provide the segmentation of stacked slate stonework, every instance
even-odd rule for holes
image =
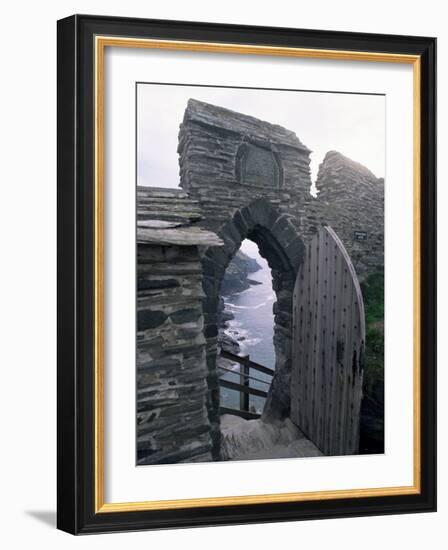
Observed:
[[[337,233],[349,253],[358,276],[362,281],[368,274],[384,267],[384,179],[375,177],[367,168],[335,151],[329,151],[320,166],[316,186],[319,192],[318,198],[326,224],[330,225]]]
[[[199,246],[221,245],[220,240],[212,233],[196,226],[196,222],[201,218],[197,204],[182,191],[138,187],[137,268],[137,464],[207,461],[212,459],[212,447],[207,408],[208,393],[203,313],[202,267],[199,255]]]

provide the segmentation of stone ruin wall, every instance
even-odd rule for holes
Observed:
[[[139,244],[138,251],[137,407],[137,464],[144,464],[211,460],[211,449],[210,426],[206,405],[208,391],[203,326],[202,300],[204,295],[202,288],[202,268],[197,247],[163,246]]]
[[[204,216],[203,226],[216,231],[240,209],[261,198],[267,199],[281,214],[285,214],[304,238],[312,236],[319,222],[318,215],[319,206],[315,198],[310,195],[309,191],[311,184],[309,162],[309,149],[299,141],[295,133],[280,126],[261,121],[255,118],[190,99],[180,128],[178,149],[180,170],[180,186],[199,202]],[[274,181],[261,181],[258,186],[252,181],[245,183],[239,169],[239,151],[244,146],[252,147],[256,151],[272,153],[279,167],[279,172]]]
[[[175,190],[179,199],[165,201],[161,191],[146,189],[138,219],[171,220],[202,228],[219,236],[223,246],[210,246],[195,240],[182,246],[141,241],[138,246],[138,332],[137,336],[138,372],[138,453],[142,464],[218,459],[220,450],[219,391],[216,363],[220,285],[227,265],[246,236],[256,242],[271,268],[277,300],[274,306],[274,344],[276,351],[276,371],[265,409],[265,417],[288,414],[291,361],[292,293],[296,275],[303,258],[304,246],[322,225],[331,225],[346,246],[361,279],[383,266],[384,183],[365,168],[336,152],[329,152],[320,166],[317,182],[318,197],[310,195],[310,152],[291,131],[247,116],[190,99],[179,133],[180,190]],[[365,241],[355,239],[355,231],[367,237]]]
[[[178,149],[180,170],[180,186],[199,202],[204,219],[202,224],[217,233],[234,214],[257,199],[264,198],[291,222],[303,242],[307,243],[321,225],[331,225],[340,237],[351,256],[360,279],[384,266],[384,178],[377,178],[364,166],[335,151],[329,151],[320,165],[316,185],[318,192],[317,198],[311,195],[310,156],[311,151],[299,140],[295,133],[284,128],[255,118],[190,99],[180,128]],[[264,181],[259,187],[251,181],[245,185],[239,173],[239,152],[244,144],[272,151],[282,169],[275,186]]]
[[[203,305],[203,271],[199,250],[201,246],[219,246],[223,243],[212,233],[197,227],[196,223],[202,218],[198,204],[180,189],[163,189],[151,187],[139,187],[137,191],[137,437],[137,464],[151,464],[205,461],[212,460],[212,439],[207,405],[209,393],[206,364]]]
[[[359,279],[362,280],[371,273],[383,269],[384,265],[384,179],[375,177],[367,168],[335,151],[330,151],[325,157],[319,168],[316,186],[319,192],[318,197],[324,222],[334,228],[349,253]]]

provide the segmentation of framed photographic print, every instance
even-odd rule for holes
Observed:
[[[435,278],[435,39],[429,38],[102,17],[80,15],[58,21],[58,527],[73,534],[159,528],[246,523],[431,511],[436,507]]]

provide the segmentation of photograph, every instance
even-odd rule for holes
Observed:
[[[384,230],[386,103],[385,94],[314,90],[269,89],[147,82],[135,83],[136,173],[136,466],[200,462],[241,461],[385,453],[384,415]]]

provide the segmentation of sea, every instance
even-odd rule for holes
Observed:
[[[275,354],[273,342],[273,327],[274,323],[273,306],[276,299],[272,286],[272,280],[271,271],[265,259],[260,256],[257,250],[250,249],[250,257],[255,258],[262,269],[249,274],[248,278],[259,283],[241,292],[224,297],[225,308],[234,315],[234,319],[229,321],[225,332],[239,343],[240,349],[239,355],[249,355],[251,360],[272,369],[275,369]],[[258,380],[250,379],[250,386],[266,391],[270,388],[271,377],[250,368],[249,375]],[[239,392],[221,387],[221,402],[222,406],[233,408],[239,408]],[[250,410],[261,413],[265,402],[263,397],[250,395]],[[227,373],[223,378],[240,383],[239,364],[232,364],[233,373]]]

